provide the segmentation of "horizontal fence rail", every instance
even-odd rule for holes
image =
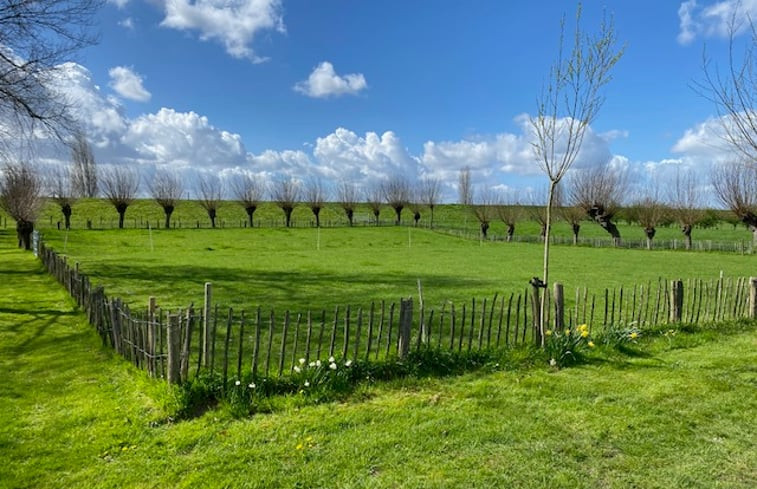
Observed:
[[[515,292],[460,303],[449,301],[437,307],[430,307],[421,300],[403,299],[397,302],[373,302],[366,306],[338,306],[333,310],[281,311],[259,306],[248,312],[224,308],[212,303],[212,284],[206,284],[204,304],[200,307],[161,308],[154,297],[143,307],[128,306],[118,298],[108,298],[102,286],[93,286],[86,275],[53,250],[40,243],[38,254],[47,271],[61,283],[83,311],[105,344],[153,377],[163,378],[172,383],[180,383],[205,370],[222,375],[224,383],[244,378],[286,377],[303,364],[330,361],[375,361],[404,358],[411,352],[430,347],[459,353],[539,343],[539,334],[535,320],[539,312],[538,295],[531,286]],[[636,286],[595,290],[577,288],[574,294],[565,293],[559,283],[547,295],[547,324],[560,329],[587,324],[594,334],[619,325],[641,329],[675,323],[698,324],[757,316],[757,278],[725,277],[669,281],[661,279]]]

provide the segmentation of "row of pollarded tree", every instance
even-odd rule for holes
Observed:
[[[609,233],[616,245],[620,244],[621,235],[616,222],[627,188],[627,182],[623,174],[609,170],[604,166],[582,173],[581,178],[572,178],[563,185],[557,186],[553,202],[558,217],[570,225],[573,235],[573,241],[577,244],[582,221],[592,220]],[[693,228],[704,219],[698,184],[695,176],[691,173],[683,174],[678,173],[667,185],[665,195],[655,186],[635,198],[623,208],[625,220],[636,223],[643,228],[647,239],[647,247],[651,249],[657,227],[674,222],[679,223],[686,249],[691,249]],[[519,205],[517,199],[505,196],[499,196],[493,192],[485,189],[472,199],[471,210],[480,225],[481,235],[486,238],[492,220],[499,219],[507,226],[506,238],[509,242],[514,234],[516,223],[524,217],[539,223],[541,227],[540,235],[544,240],[548,226],[545,205],[534,198],[525,205]]]

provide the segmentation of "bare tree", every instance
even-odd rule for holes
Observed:
[[[466,166],[460,170],[458,181],[458,185],[459,203],[464,206],[470,206],[473,202],[473,193],[471,177],[471,170],[469,166]]]
[[[685,239],[685,246],[687,250],[692,248],[692,240],[691,236],[693,228],[702,218],[702,212],[700,209],[701,202],[697,178],[693,172],[681,173],[679,170],[670,184],[668,191],[668,198],[670,203],[672,215],[680,226]]]
[[[712,183],[719,200],[728,208],[749,228],[753,235],[753,241],[757,244],[757,166],[740,163],[734,163],[726,165],[722,165],[713,172]]]
[[[656,228],[661,224],[668,214],[666,208],[659,195],[659,191],[657,185],[652,185],[646,192],[631,205],[631,212],[634,218],[644,230],[646,237],[647,245],[647,249],[652,249],[653,240],[656,234]]]
[[[283,179],[276,182],[271,190],[272,194],[272,200],[281,208],[285,215],[286,228],[290,227],[291,221],[291,215],[297,203],[299,202],[301,193],[299,184],[293,179]]]
[[[703,66],[704,80],[695,84],[695,89],[713,103],[719,116],[719,121],[723,130],[725,143],[741,160],[753,164],[757,159],[757,112],[754,108],[757,104],[757,49],[757,29],[750,18],[737,17],[740,9],[736,8],[733,13],[728,24],[729,44],[727,66],[723,74],[712,65],[705,52],[703,58]],[[742,29],[744,23],[748,23],[750,38],[741,54],[739,54],[734,38]]]
[[[417,227],[421,218],[421,211],[423,207],[422,199],[421,194],[421,190],[420,186],[416,186],[410,190],[410,196],[408,206],[413,215],[414,226]]]
[[[625,175],[621,172],[612,170],[606,164],[585,170],[570,180],[570,192],[572,204],[582,209],[588,217],[601,226],[613,239],[615,245],[620,245],[621,234],[613,220],[619,208],[626,185]]]
[[[517,222],[522,219],[523,209],[515,195],[509,194],[505,194],[499,198],[495,209],[497,216],[506,226],[506,241],[510,243],[514,234]]]
[[[59,166],[52,170],[50,174],[49,189],[52,200],[59,206],[64,217],[65,229],[70,229],[70,220],[72,213],[72,207],[76,200],[76,193],[73,185],[71,171],[69,168]]]
[[[338,188],[338,197],[340,206],[343,208],[348,219],[351,228],[353,225],[354,214],[359,200],[359,188],[353,183],[345,181],[342,181]]]
[[[0,96],[0,120],[4,122],[0,127],[0,131],[7,131],[9,137],[0,138],[7,141],[23,138],[31,138],[35,130],[41,129],[63,142],[75,129],[76,125],[70,113],[70,102],[53,88],[57,65],[68,60],[78,50],[93,43],[95,39],[88,32],[94,21],[94,15],[103,0],[1,0],[0,5]],[[11,154],[1,148],[0,153]]]
[[[420,201],[428,207],[430,211],[430,227],[433,228],[434,224],[434,211],[435,207],[440,201],[442,187],[440,179],[434,178],[423,178],[420,183]]]
[[[128,207],[134,200],[139,189],[139,175],[136,169],[123,166],[113,166],[102,173],[102,185],[105,196],[115,208],[119,215],[119,229],[124,228],[124,221],[125,213]]]
[[[93,198],[97,196],[98,191],[97,170],[95,161],[90,144],[82,132],[77,132],[71,149],[72,163],[71,177],[76,195],[87,198]]]
[[[218,176],[210,174],[200,174],[197,181],[198,187],[198,204],[206,211],[211,223],[212,228],[216,228],[216,222],[217,212],[224,195],[224,188],[223,183]]]
[[[561,23],[560,45],[557,58],[550,71],[550,76],[537,101],[537,115],[529,120],[536,140],[533,144],[534,155],[538,165],[550,180],[546,208],[546,231],[544,240],[543,283],[547,285],[549,277],[549,237],[555,188],[575,161],[580,151],[586,129],[596,117],[604,99],[599,90],[611,80],[611,70],[623,55],[623,50],[616,49],[616,37],[612,20],[603,19],[598,33],[593,36],[585,34],[580,27],[581,7],[579,3],[576,14],[576,25],[571,49],[567,57],[563,56],[565,28],[564,17]],[[545,293],[541,299],[538,341],[543,344],[544,322],[547,304]]]
[[[411,190],[407,179],[401,176],[396,176],[382,183],[382,189],[385,200],[394,210],[396,215],[396,225],[401,224],[401,213],[405,206],[409,203]]]
[[[542,192],[533,193],[530,197],[530,204],[526,208],[529,218],[539,224],[540,228],[540,238],[543,242],[546,238],[548,233],[548,228],[551,224],[548,219],[548,212],[544,202],[546,199],[546,189]]]
[[[171,216],[181,198],[183,191],[183,184],[181,179],[177,174],[164,170],[158,170],[149,184],[150,191],[153,198],[164,209],[165,219],[164,228],[169,230]]]
[[[554,202],[557,207],[559,217],[571,226],[571,230],[573,238],[573,244],[577,246],[582,221],[585,217],[586,213],[580,208],[573,205],[569,205],[567,197],[565,194],[564,184],[564,180],[556,187],[555,192]]]
[[[496,212],[496,198],[492,191],[488,189],[477,192],[477,199],[471,207],[471,210],[474,216],[478,220],[480,227],[480,232],[483,239],[487,238],[491,221],[494,217]]]
[[[248,216],[248,222],[251,229],[254,225],[253,216],[259,205],[260,201],[264,198],[266,186],[261,180],[249,174],[245,173],[236,177],[232,182],[232,188],[234,195],[237,200],[244,208]]]
[[[327,199],[327,193],[326,189],[320,180],[315,178],[308,181],[305,186],[305,199],[316,220],[316,227],[320,227],[320,213],[324,206],[325,202]]]
[[[38,172],[27,163],[7,164],[3,167],[0,182],[0,207],[12,218],[16,221],[16,228],[19,247],[27,250],[31,250],[31,236],[34,229],[34,224],[42,208],[43,181]]]
[[[378,226],[380,223],[379,219],[380,215],[381,207],[383,203],[383,192],[382,185],[375,183],[369,187],[366,197],[367,197],[367,203],[374,217],[375,223]]]

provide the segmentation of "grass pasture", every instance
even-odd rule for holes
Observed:
[[[624,351],[598,349],[583,366],[558,371],[526,362],[504,369],[492,368],[458,377],[410,379],[364,386],[347,402],[290,408],[240,421],[220,408],[189,420],[171,423],[172,391],[162,382],[150,380],[104,348],[69,299],[31,254],[15,250],[11,233],[0,233],[0,397],[3,407],[0,412],[0,488],[99,487],[405,487],[534,487],[752,488],[757,484],[757,453],[755,449],[757,401],[757,334],[752,326],[678,333],[674,338],[648,337]],[[101,261],[120,247],[112,234],[113,246],[100,253]],[[79,251],[94,270],[103,265],[88,256]],[[148,267],[158,271],[162,263],[154,256]],[[201,244],[185,238],[188,253]],[[132,276],[131,288],[140,281]],[[718,267],[718,259],[706,266]]]
[[[472,241],[421,229],[391,226],[378,228],[271,229],[103,230],[43,231],[44,239],[50,246],[81,264],[81,269],[112,296],[120,296],[131,305],[144,305],[152,294],[166,307],[185,307],[191,302],[201,305],[204,281],[213,282],[215,302],[239,310],[250,310],[257,306],[301,312],[331,310],[337,305],[367,306],[372,301],[397,301],[400,297],[417,296],[417,280],[421,280],[425,302],[436,309],[446,301],[460,302],[525,290],[531,277],[541,274],[542,247],[534,244]],[[757,274],[755,257],[726,253],[632,250],[561,246],[553,246],[550,279],[563,281],[568,302],[577,286],[599,293],[608,288],[655,282],[659,279],[716,278],[722,272],[727,276],[745,276]]]

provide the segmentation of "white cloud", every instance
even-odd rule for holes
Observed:
[[[129,30],[133,30],[135,27],[134,20],[130,17],[128,17],[118,22],[118,26],[119,25]]]
[[[144,102],[150,100],[152,94],[143,87],[143,78],[128,67],[120,66],[109,69],[109,75],[111,79],[110,85],[117,93],[123,97],[131,100]]]
[[[728,37],[732,21],[736,21],[735,30],[737,35],[747,32],[749,28],[749,18],[757,20],[757,0],[721,0],[706,6],[700,6],[696,0],[688,0],[680,4],[678,12],[680,25],[680,29],[677,39],[680,44],[688,44],[694,41],[698,36],[705,37]]]
[[[229,54],[235,58],[248,59],[254,62],[263,62],[265,58],[258,56],[251,47],[252,40],[258,33],[269,30],[284,32],[283,18],[281,0],[165,0],[165,17],[161,23],[162,26],[179,30],[198,31],[201,40],[215,40],[221,42]]]
[[[363,74],[359,73],[347,74],[342,76],[337,75],[332,64],[328,61],[324,61],[314,68],[307,80],[299,82],[294,86],[294,90],[311,97],[318,98],[324,98],[332,96],[339,96],[347,94],[354,95],[367,88],[367,84]]]
[[[108,3],[111,3],[122,9],[123,8],[128,4],[130,0],[108,0]]]

